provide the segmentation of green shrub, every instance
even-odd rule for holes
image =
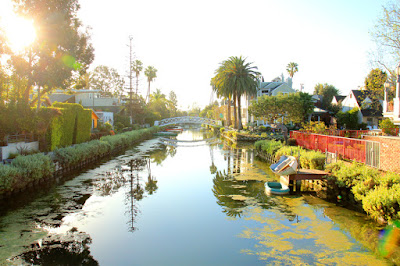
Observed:
[[[275,154],[277,150],[279,150],[283,145],[280,141],[270,140],[261,140],[255,142],[255,147],[257,150],[265,152],[271,154]]]
[[[398,220],[400,217],[400,210],[399,206],[400,202],[400,184],[396,184],[389,188],[382,186],[380,186],[369,192],[364,198],[362,202],[363,209],[373,218],[379,221],[383,219],[389,221]]]
[[[33,180],[37,180],[47,176],[51,175],[54,169],[54,165],[50,157],[41,153],[36,154],[24,156],[18,156],[12,161],[11,165],[15,167],[20,169],[27,177]]]
[[[13,166],[0,164],[0,191],[8,191],[12,190],[14,184],[22,179],[24,173],[18,168]]]

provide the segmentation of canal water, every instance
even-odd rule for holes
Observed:
[[[211,133],[200,129],[191,129],[178,134],[176,141],[166,143],[157,138],[146,141],[121,155],[72,176],[64,182],[27,194],[25,198],[3,202],[0,208],[0,264],[75,265],[392,265],[391,261],[380,258],[376,252],[379,230],[365,215],[345,209],[319,199],[310,194],[287,196],[267,196],[264,191],[266,181],[278,180],[269,170],[268,165],[256,159],[250,147],[233,147],[213,137]]]

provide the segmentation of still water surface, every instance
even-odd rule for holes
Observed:
[[[122,155],[104,162],[74,176],[68,181],[32,194],[17,202],[3,202],[0,208],[0,261],[6,264],[30,264],[55,265],[62,262],[74,265],[282,265],[390,265],[389,261],[381,259],[375,252],[379,229],[363,215],[321,200],[310,195],[292,196],[267,196],[264,192],[264,182],[276,180],[265,163],[256,160],[251,148],[233,148],[225,143],[215,144],[215,140],[192,143],[184,141],[166,145],[157,138],[145,142]],[[211,138],[210,132],[199,130],[186,130],[178,136],[177,140],[199,140]]]

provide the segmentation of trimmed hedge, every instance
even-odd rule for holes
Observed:
[[[54,170],[54,164],[49,156],[40,153],[36,154],[23,156],[22,155],[17,157],[12,161],[11,165],[0,165],[0,192],[12,191],[16,189],[24,188],[25,186],[33,181],[41,179],[52,174]]]
[[[117,135],[104,137],[100,140],[95,140],[64,148],[56,149],[53,154],[55,161],[68,167],[75,166],[81,162],[97,156],[102,156],[112,151],[127,147],[144,139],[152,136],[152,134],[158,131],[158,126],[153,128],[143,129],[123,133]],[[6,165],[0,164],[0,194],[24,188],[33,181],[39,180],[52,175],[55,170],[55,164],[50,156],[40,153],[32,155],[19,156],[14,159],[10,165]]]
[[[52,105],[59,109],[62,115],[57,117],[52,121],[49,134],[50,143],[51,143],[50,149],[53,150],[57,148],[71,146],[69,145],[82,143],[87,141],[90,139],[91,127],[91,115],[92,111],[89,109],[84,109],[80,104],[66,103],[59,103],[57,102]]]

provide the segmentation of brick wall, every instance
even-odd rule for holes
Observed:
[[[364,135],[362,139],[379,142],[380,144],[380,169],[387,171],[391,171],[395,172],[400,173],[400,137],[378,136],[370,136]]]

